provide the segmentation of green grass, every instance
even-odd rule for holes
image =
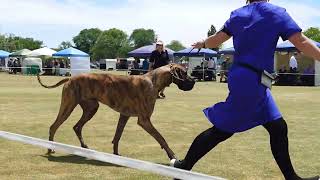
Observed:
[[[0,139],[0,179],[89,179],[169,179],[148,173],[69,155],[58,153],[49,158],[45,156],[46,150],[32,146]],[[56,117],[60,103],[61,88],[50,90],[40,87],[35,77],[14,75],[0,73],[0,130],[13,132],[44,139],[48,139],[48,129]],[[158,100],[152,119],[155,126],[162,134],[178,157],[183,158],[191,143],[198,134],[211,126],[202,113],[202,109],[215,103],[224,100],[227,95],[227,88],[225,84],[213,83],[197,83],[194,90],[190,92],[180,92],[174,84],[166,90],[167,100]],[[290,87],[275,87],[273,91],[274,96],[289,126],[289,133],[290,147],[293,163],[298,173],[304,176],[320,174],[320,112],[320,88]],[[269,146],[269,138],[267,133],[261,126],[245,133],[238,134],[219,146],[211,152],[197,164],[194,170],[206,174],[223,177],[229,179],[283,179],[281,174],[273,159]],[[168,160],[165,152],[161,149],[157,142],[138,126],[136,118],[131,118],[125,129],[124,134],[120,142],[120,153],[124,156],[158,163],[167,164]],[[118,118],[118,114],[106,106],[101,105],[99,110],[92,120],[84,127],[83,134],[85,142],[93,149],[105,152],[112,152],[112,146],[111,142],[115,131]],[[55,141],[78,146],[79,142],[72,129],[73,125],[77,122],[81,115],[81,109],[77,107],[65,124],[61,126],[56,135]],[[56,83],[61,77],[43,77],[43,81],[48,84]]]

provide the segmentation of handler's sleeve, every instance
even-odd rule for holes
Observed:
[[[232,20],[234,13],[232,12],[230,17],[225,23],[221,29],[220,32],[224,32],[225,33],[229,36],[231,37],[233,36],[232,29]]]
[[[280,17],[282,20],[280,26],[280,35],[283,40],[284,41],[288,40],[291,36],[295,34],[295,33],[302,32],[302,30],[299,26],[292,18],[287,12],[284,8],[283,11],[283,12]]]

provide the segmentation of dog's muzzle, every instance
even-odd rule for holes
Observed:
[[[188,91],[192,90],[195,84],[195,81],[191,79],[186,79],[188,80],[176,80],[176,83],[179,89],[184,91]]]

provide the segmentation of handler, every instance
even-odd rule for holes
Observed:
[[[169,64],[169,56],[167,50],[166,50],[162,41],[157,41],[156,44],[156,50],[153,51],[150,57],[149,71],[159,68],[163,66],[165,66]],[[165,98],[164,91],[164,89],[163,88],[160,92],[160,95],[159,93],[158,98]]]
[[[226,22],[221,31],[205,40],[194,44],[194,48],[215,48],[232,37],[235,49],[234,62],[229,74],[228,85],[230,93],[226,101],[215,105],[204,110],[205,115],[214,126],[200,134],[194,141],[189,150],[184,160],[179,161],[175,160],[172,161],[173,166],[182,169],[191,170],[195,163],[199,160],[217,145],[231,137],[233,134],[245,131],[261,125],[269,132],[271,149],[274,157],[286,180],[297,180],[302,179],[295,172],[291,162],[288,147],[287,125],[272,96],[269,88],[261,83],[263,71],[273,72],[274,62],[274,55],[279,36],[284,40],[289,39],[296,47],[306,55],[319,60],[320,58],[320,50],[307,38],[301,33],[301,29],[285,10],[285,9],[269,3],[265,0],[249,0],[247,5],[232,12],[230,19]],[[319,176],[308,179],[318,180]]]

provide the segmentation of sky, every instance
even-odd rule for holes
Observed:
[[[129,36],[134,29],[141,28],[154,29],[159,38],[168,44],[171,40],[179,40],[187,47],[196,41],[204,39],[211,24],[215,25],[219,29],[229,17],[231,11],[245,5],[245,0],[140,0],[0,0],[0,34],[11,33],[25,37],[31,37],[43,41],[45,46],[53,48],[57,47],[62,41],[71,41],[83,28],[98,28],[105,30],[112,28],[118,28],[124,30]],[[270,2],[286,8],[289,13],[304,30],[310,27],[320,27],[320,0],[271,0]],[[232,47],[232,42],[230,41],[223,46],[228,47]]]

